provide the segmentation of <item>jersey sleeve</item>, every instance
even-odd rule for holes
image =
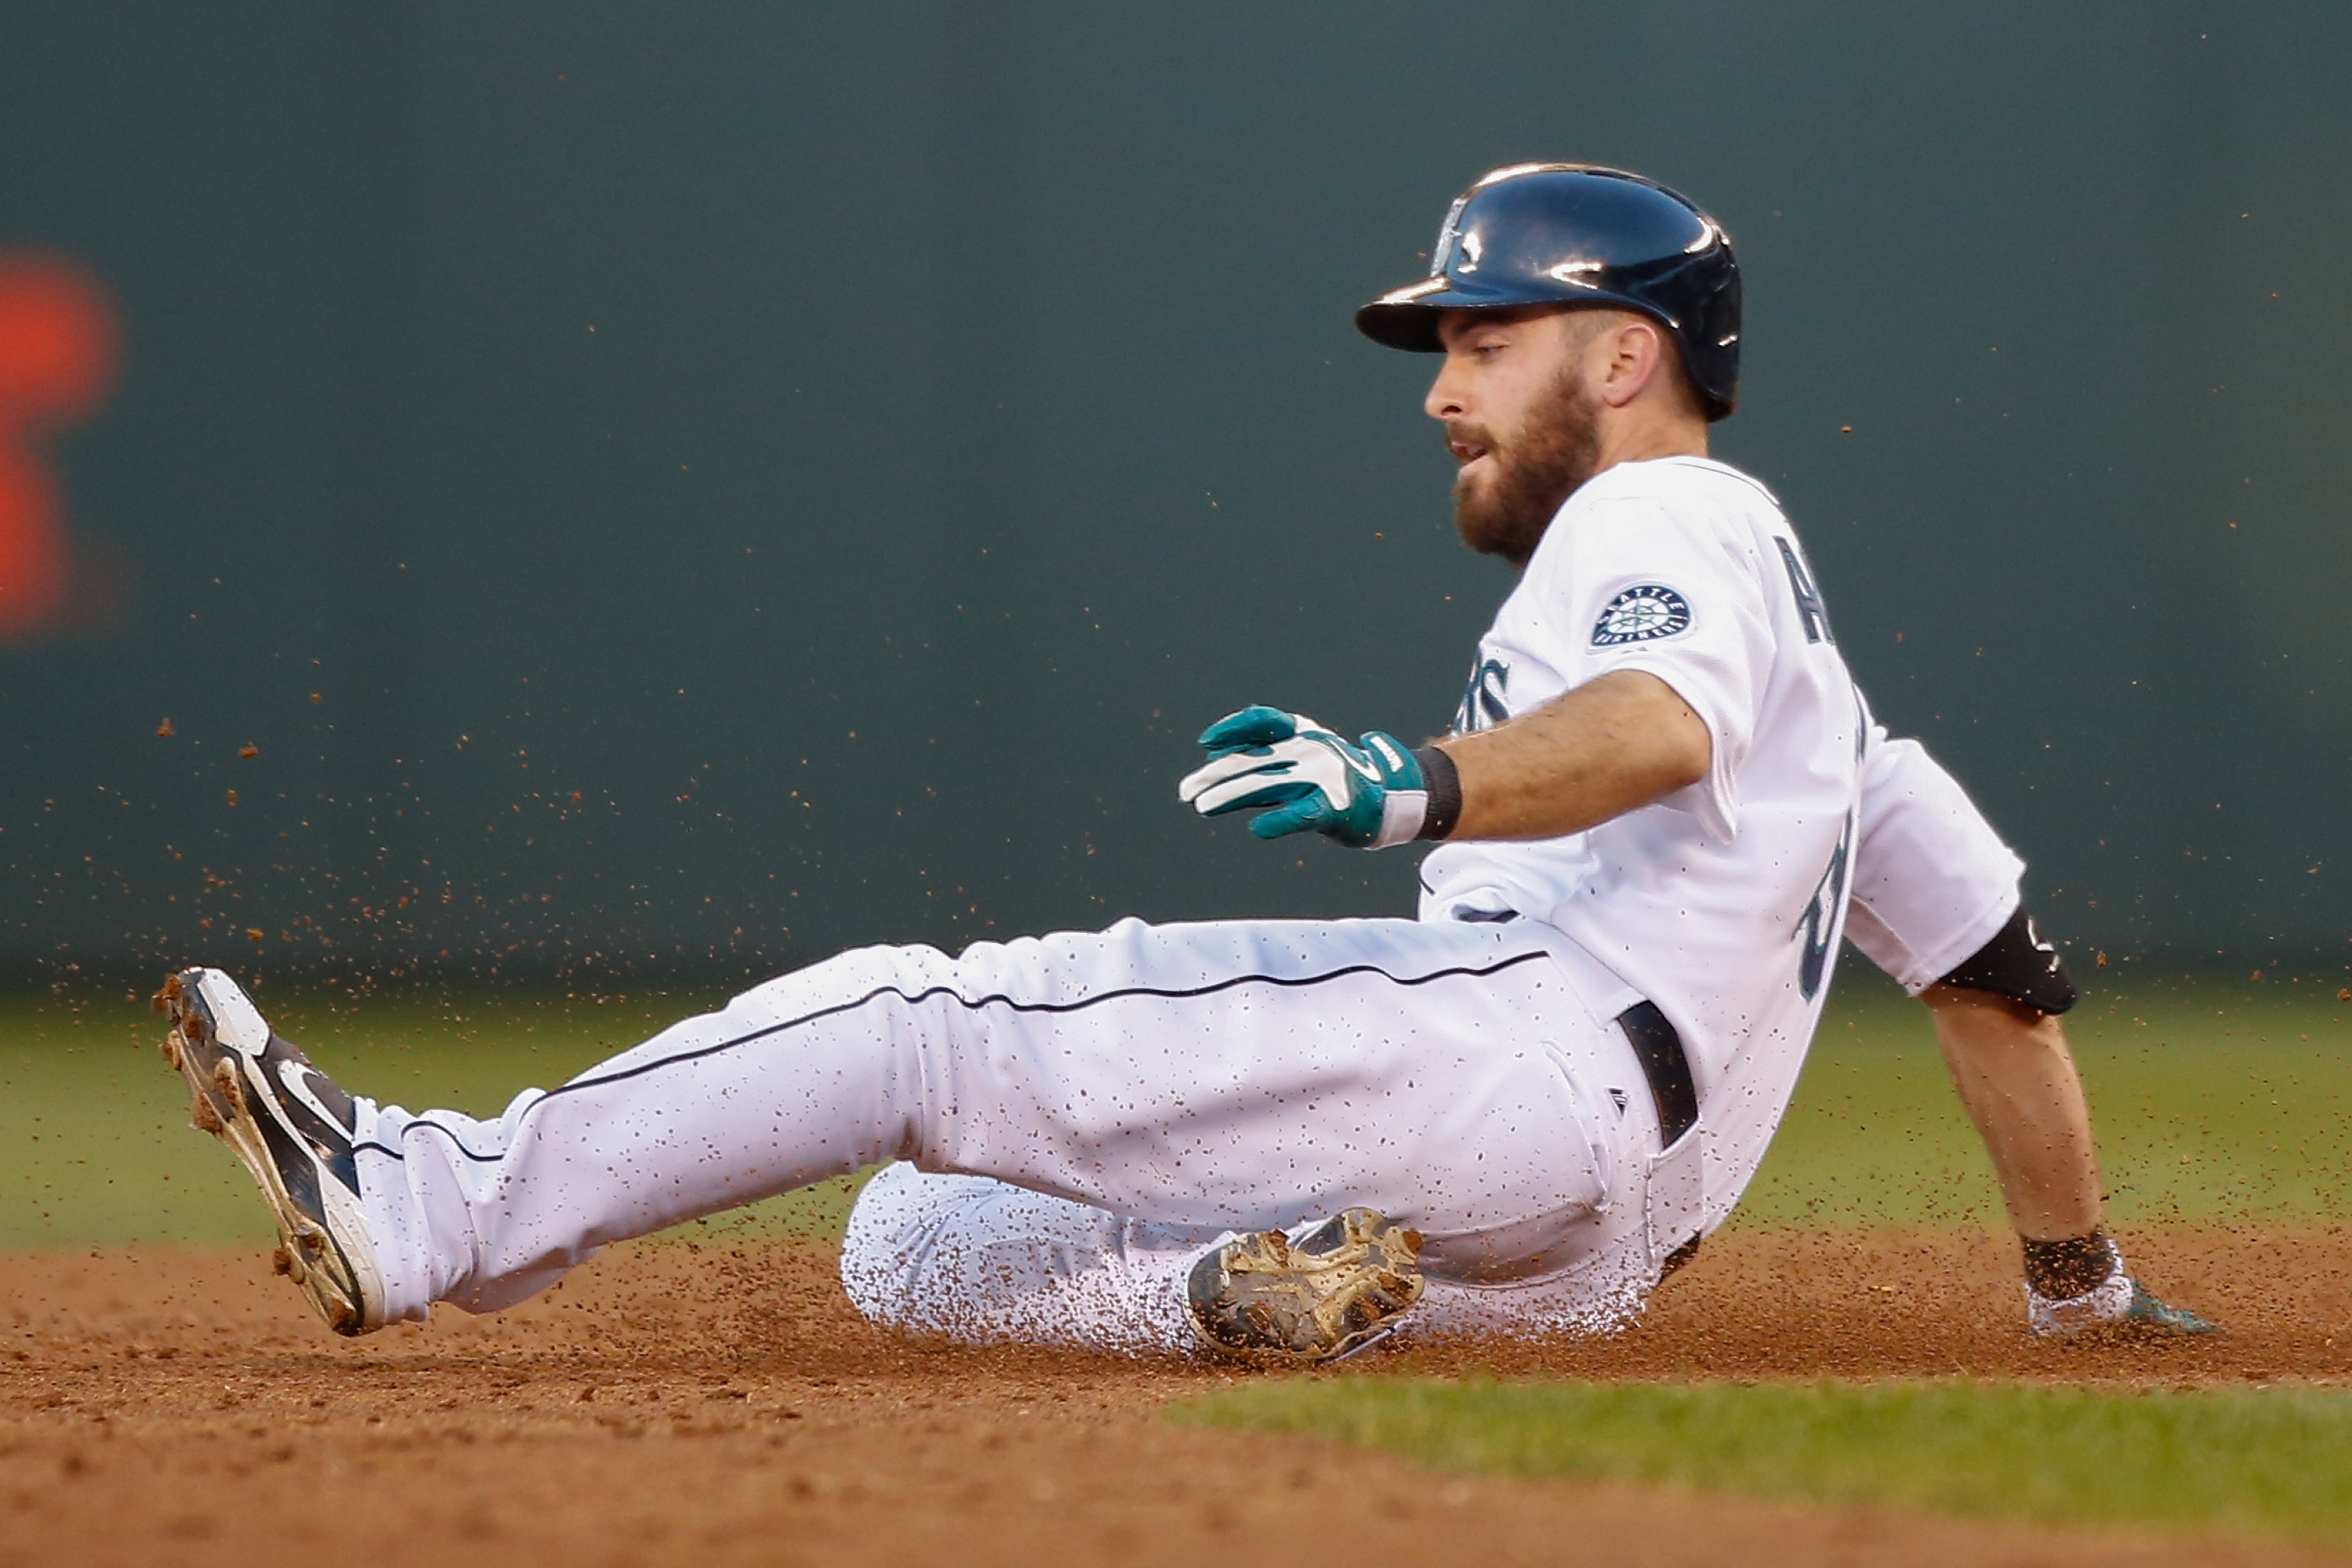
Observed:
[[[2019,906],[2023,861],[2000,839],[1960,786],[1916,740],[1894,739],[1874,721],[1867,729],[1862,771],[1859,833],[1846,935],[1875,963],[1916,996],[1970,957],[1999,932]]]
[[[1727,842],[1737,832],[1739,812],[1738,774],[1751,747],[1773,654],[1769,616],[1759,568],[1749,542],[1701,513],[1629,497],[1581,521],[1569,547],[1548,559],[1539,550],[1529,572],[1549,572],[1539,599],[1557,616],[1557,665],[1572,687],[1619,670],[1643,670],[1666,683],[1706,725],[1713,742],[1709,776],[1664,798],[1664,804],[1694,813],[1712,836]]]

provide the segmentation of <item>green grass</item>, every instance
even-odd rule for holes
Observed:
[[[155,1049],[163,1027],[142,1002],[19,997],[0,1004],[0,1247],[100,1245],[268,1245],[272,1237],[266,1213],[239,1165],[212,1139],[188,1128],[186,1091]],[[338,999],[332,991],[282,997],[257,993],[274,1025],[356,1091],[415,1110],[444,1106],[478,1116],[495,1115],[520,1089],[550,1086],[720,998],[653,992],[598,999],[523,992],[446,1000]],[[855,1185],[838,1181],[697,1225],[698,1229],[743,1227],[768,1236],[835,1237],[845,1218]]]
[[[2352,1395],[2309,1390],[2241,1390],[2104,1394],[2064,1389],[1949,1383],[1763,1384],[1517,1384],[1349,1378],[1258,1382],[1196,1402],[1174,1413],[1180,1422],[1322,1436],[1377,1447],[1441,1469],[1536,1478],[1601,1477],[1738,1493],[2070,1524],[2105,1524],[2352,1541]]]
[[[2068,1020],[2092,1098],[2116,1224],[2332,1224],[2344,1211],[2352,1140],[2352,1013],[2327,987],[2241,984],[2096,994]],[[154,1055],[160,1022],[128,999],[36,995],[0,1000],[0,1247],[262,1243],[267,1226],[240,1172],[211,1141],[186,1130],[184,1096]],[[1779,1139],[1733,1223],[1741,1226],[2000,1226],[2000,1207],[1986,1160],[1948,1084],[1922,1007],[1848,967]],[[605,999],[512,990],[445,1001],[352,998],[319,989],[259,997],[279,1026],[344,1082],[380,1100],[492,1114],[521,1088],[550,1085],[717,999],[708,994],[648,991]],[[750,1222],[772,1233],[836,1235],[849,1190],[838,1184],[754,1210]]]
[[[2111,1218],[2119,1226],[2257,1224],[2284,1226],[2338,1222],[2352,1187],[2352,1005],[2336,1001],[2334,986],[2270,983],[2106,983],[2105,979],[2065,1020],[2093,1110]],[[1732,1223],[1739,1226],[2006,1226],[1989,1163],[1948,1083],[1924,1008],[1867,973],[1850,957],[1780,1132]]]

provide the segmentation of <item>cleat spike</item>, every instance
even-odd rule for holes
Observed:
[[[226,1102],[226,1108],[230,1113],[241,1116],[246,1113],[246,1102],[241,1079],[231,1058],[223,1056],[215,1064],[212,1076]]]

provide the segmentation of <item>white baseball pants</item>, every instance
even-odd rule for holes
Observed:
[[[422,1318],[436,1300],[490,1311],[534,1295],[607,1243],[893,1160],[862,1195],[844,1248],[844,1282],[869,1317],[971,1339],[1024,1339],[1135,1350],[1184,1346],[1181,1284],[1193,1257],[1231,1231],[1289,1226],[1360,1204],[1423,1231],[1432,1290],[1412,1319],[1430,1328],[1591,1328],[1631,1314],[1658,1275],[1657,1227],[1643,1223],[1657,1138],[1654,1107],[1622,1032],[1592,1008],[1548,927],[1388,921],[1143,925],[975,945],[956,958],[923,946],[856,950],[756,987],[718,1012],[686,1020],[551,1091],[525,1091],[495,1121],[361,1102],[359,1172],[392,1321]]]

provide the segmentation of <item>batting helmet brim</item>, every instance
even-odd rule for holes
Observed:
[[[1484,291],[1464,287],[1458,280],[1437,277],[1395,290],[1360,309],[1353,319],[1359,331],[1375,342],[1392,349],[1428,353],[1444,352],[1438,330],[1443,310],[1500,310],[1525,309],[1532,303],[1557,303],[1564,305],[1616,303],[1612,300],[1536,301],[1500,290]]]

